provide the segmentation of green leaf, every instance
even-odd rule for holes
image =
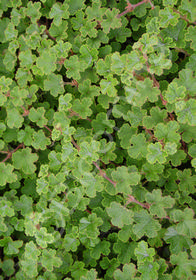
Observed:
[[[86,117],[91,115],[92,114],[92,110],[89,108],[92,102],[93,101],[89,98],[84,98],[84,100],[83,98],[81,102],[79,99],[75,99],[73,103],[72,110],[73,108],[73,111],[77,112],[79,115],[80,116],[85,119]]]
[[[114,152],[115,148],[116,148],[116,144],[113,142],[108,142],[108,144],[106,139],[101,139],[100,142],[101,144],[99,153],[101,154],[100,158],[102,162],[103,161],[106,165],[107,164],[111,161],[116,161],[114,160],[118,157],[117,156]]]
[[[72,251],[72,252],[76,252],[79,245],[80,245],[80,241],[78,239],[78,234],[74,233],[76,234],[70,233],[72,234],[66,234],[63,240],[62,244],[62,248],[66,250],[67,252]]]
[[[196,20],[195,2],[193,1],[194,2],[190,1],[182,0],[180,8],[184,13],[185,10],[188,18],[189,19],[193,22]]]
[[[130,280],[135,279],[136,269],[134,264],[132,263],[128,264],[125,264],[122,269],[122,271],[119,269],[115,270],[114,275],[114,279],[117,280]]]
[[[137,257],[138,263],[141,264],[147,262],[145,261],[151,262],[155,261],[154,260],[155,251],[154,248],[148,248],[148,246],[147,242],[143,241],[139,241],[141,242],[138,242],[137,247],[134,251],[134,252]]]
[[[192,279],[193,276],[194,278],[194,272],[196,268],[196,265],[195,260],[189,258],[187,252],[181,252],[177,255],[175,254],[171,255],[171,256],[170,260],[173,265],[175,265],[175,267],[173,273],[177,278],[183,277],[187,278]]]
[[[159,15],[160,15],[159,22],[160,27],[165,28],[170,24],[170,25],[175,26],[177,23],[180,16],[178,13],[174,13],[173,11],[170,7],[166,7],[162,10],[160,10]]]
[[[189,169],[185,169],[183,172],[179,170],[177,173],[179,182],[179,189],[182,191],[187,191],[191,193],[194,193],[194,189],[196,182],[196,177],[195,175],[191,176],[192,174],[191,170]]]
[[[40,70],[39,73],[41,75],[46,75],[50,74],[56,70],[56,55],[54,53],[47,50],[44,50],[37,59],[36,62],[36,64],[39,70]]]
[[[41,179],[37,179],[37,185],[36,190],[39,195],[43,194],[41,193],[46,194],[49,190],[49,186],[48,181],[47,181],[43,178],[39,178]]]
[[[131,144],[128,150],[128,153],[130,157],[137,159],[145,158],[147,153],[147,144],[146,139],[144,135],[140,133],[140,134],[132,136],[130,142]]]
[[[188,208],[187,207],[184,211],[178,210],[173,210],[170,215],[171,219],[178,223],[176,227],[177,232],[178,232],[183,235],[187,236],[191,238],[194,238],[196,230],[196,220],[192,217],[194,217],[194,213],[192,209]]]
[[[18,110],[18,109],[12,107],[12,108],[7,107],[6,109],[7,111],[7,123],[8,127],[13,128],[20,128],[22,126],[24,119]]]
[[[79,80],[81,78],[80,73],[81,72],[85,69],[83,69],[83,65],[84,64],[80,63],[78,56],[74,55],[72,56],[67,60],[65,60],[64,65],[67,70],[67,76],[68,78],[72,78],[76,80]]]
[[[67,19],[69,18],[69,14],[68,10],[69,6],[66,2],[62,4],[58,3],[55,3],[52,7],[50,12],[49,15],[50,18],[53,19],[54,24],[57,26],[58,26],[62,23],[62,19]]]
[[[36,56],[34,55],[32,55],[32,53],[30,49],[26,49],[28,50],[22,51],[20,52],[19,57],[20,62],[20,66],[25,68],[27,69],[31,69],[32,66],[36,58]]]
[[[140,278],[145,280],[152,279],[158,279],[158,274],[159,264],[156,262],[154,262],[152,263],[147,261],[143,263],[138,266],[138,271],[142,273],[141,277]]]
[[[128,194],[131,194],[131,190],[132,191],[130,187],[131,186],[137,185],[140,181],[141,176],[135,166],[129,166],[128,168],[124,166],[120,167],[118,167],[117,170],[112,172],[112,176],[113,180],[117,182],[116,187],[119,193],[120,192]]]
[[[49,145],[51,143],[49,138],[45,136],[44,132],[41,130],[37,131],[39,132],[34,132],[33,136],[33,140],[34,140],[32,144],[32,146],[36,149],[38,149],[45,150],[47,145]]]
[[[128,103],[132,104],[134,106],[142,106],[148,99],[150,102],[154,102],[158,100],[158,95],[160,94],[160,90],[159,92],[158,88],[153,87],[153,81],[147,78],[143,81],[138,81],[135,86],[129,86],[131,87],[126,86],[125,88],[125,92],[126,98]]]
[[[116,202],[112,202],[109,208],[106,208],[106,210],[109,216],[112,218],[111,221],[113,225],[118,227],[121,228],[124,226],[122,225],[128,225],[133,223],[133,212],[120,205],[120,204]]]
[[[19,130],[18,133],[17,138],[19,142],[23,142],[25,146],[31,146],[33,142],[33,138],[34,128],[33,130],[30,126],[26,126],[24,130]]]
[[[93,258],[97,260],[99,259],[101,255],[108,255],[110,252],[110,243],[108,241],[104,240],[100,242],[91,250],[90,254]]]
[[[26,259],[37,260],[39,255],[41,254],[40,250],[37,247],[33,241],[29,241],[31,242],[26,243],[25,248],[25,257]]]
[[[50,160],[49,165],[50,169],[58,171],[61,167],[62,163],[61,158],[61,153],[56,153],[55,151],[51,151],[48,156],[49,162]]]
[[[4,222],[4,218],[0,217],[0,231],[2,232],[6,232],[8,229],[5,223]]]
[[[84,23],[80,29],[81,34],[83,37],[87,37],[88,36],[94,38],[97,36],[97,31],[96,27],[97,25],[96,21],[91,21],[87,19],[85,19]]]
[[[56,54],[58,58],[63,58],[65,59],[68,55],[69,50],[70,52],[71,46],[72,46],[70,42],[64,42],[63,40],[59,40],[55,46],[53,46],[53,50],[54,49]]]
[[[127,59],[126,55],[119,56],[121,55],[117,52],[116,52],[112,54],[111,59],[111,70],[116,74],[121,74],[124,70],[126,66],[126,57]]]
[[[106,77],[111,74],[111,56],[107,55],[105,58],[105,60],[101,59],[99,59],[96,65],[96,69],[98,74],[103,76]]]
[[[66,31],[68,28],[68,24],[67,20],[63,20],[61,24],[58,26],[57,26],[53,23],[52,23],[50,28],[49,30],[49,34],[58,40],[64,40],[66,39],[68,35],[67,35]]]
[[[48,120],[44,117],[45,111],[46,110],[42,107],[39,107],[37,110],[33,108],[30,109],[28,117],[29,117],[30,121],[35,122],[38,126],[42,128],[43,127],[47,124]]]
[[[80,157],[85,159],[89,162],[96,161],[99,159],[98,151],[99,152],[100,143],[97,141],[93,140],[89,143],[90,142],[85,142],[85,141],[81,143],[80,148],[79,155],[82,156]]]
[[[20,261],[23,272],[24,270],[25,275],[31,278],[36,277],[38,275],[38,271],[37,269],[38,265],[36,260],[32,259],[24,259],[26,260],[22,260]]]
[[[17,59],[15,55],[11,54],[8,50],[5,55],[3,60],[3,64],[4,64],[7,70],[11,72],[12,71],[14,71],[16,64]]]
[[[118,254],[118,261],[119,259],[120,263],[125,264],[130,263],[131,259],[135,259],[134,249],[135,249],[137,245],[136,242],[127,242],[125,243],[119,240],[115,243],[113,247],[114,251],[114,252]],[[126,227],[125,225],[123,228]]]
[[[171,207],[175,204],[175,200],[172,197],[168,196],[166,196],[162,197],[162,193],[161,190],[157,189],[159,190],[153,190],[153,192],[151,193],[147,192],[145,196],[146,200],[150,205],[150,213],[159,217],[162,218],[166,217],[167,213],[165,210],[165,208],[173,208]]]
[[[28,2],[27,7],[25,12],[28,17],[30,17],[32,22],[35,23],[36,23],[41,16],[41,15],[40,11],[39,11],[41,7],[41,3],[39,2],[31,3],[33,2]]]
[[[177,151],[177,144],[175,143],[169,142],[168,141],[164,147],[164,149],[168,155],[172,155],[176,153]]]
[[[98,278],[97,277],[97,273],[95,269],[90,269],[92,270],[88,271],[86,275],[81,277],[81,280],[97,280]]]
[[[192,99],[189,99],[189,100],[185,102],[186,101],[180,101],[176,103],[175,102],[176,111],[175,109],[178,119],[178,121],[181,123],[187,123],[192,126],[196,125],[196,100]]]
[[[103,222],[101,218],[99,217],[94,213],[92,213],[92,214],[88,216],[88,218],[83,217],[79,222],[79,234],[82,235],[86,235],[88,238],[93,239],[97,239],[97,238],[99,234],[99,226],[102,225]]]
[[[13,106],[22,106],[24,104],[25,100],[28,96],[29,94],[28,90],[19,88],[20,87],[14,87],[10,92],[10,96],[13,104],[15,105]]]
[[[68,93],[66,93],[66,94],[62,96],[62,94],[59,98],[59,111],[66,111],[72,107],[70,106],[72,106],[70,102],[72,99],[72,95]]]
[[[0,162],[0,175],[1,173],[0,180],[0,186],[3,186],[7,184],[7,183],[11,183],[16,181],[17,179],[17,175],[13,173],[13,171],[14,167],[10,164],[5,164],[4,162]]]
[[[47,77],[48,78],[44,80],[44,90],[49,91],[50,91],[51,95],[54,95],[52,96],[56,97],[60,94],[63,94],[64,92],[64,83],[61,75],[56,75],[52,73],[52,74]]]
[[[191,248],[191,256],[194,258],[196,258],[196,245],[192,245]]]
[[[95,19],[100,20],[100,17],[101,19],[103,15],[106,9],[107,8],[101,8],[101,4],[102,4],[100,0],[96,0],[92,2],[92,7],[90,6],[87,7],[86,12],[88,19]]]
[[[102,94],[106,94],[110,97],[115,97],[117,92],[117,89],[115,87],[118,83],[117,79],[112,76],[113,75],[109,75],[108,74],[107,79],[102,79],[100,83],[101,90]]]
[[[85,0],[77,0],[73,1],[70,1],[69,4],[69,11],[71,15],[73,15],[77,12],[75,11],[81,10],[85,8],[84,1]]]
[[[192,70],[190,69],[184,69],[180,71],[179,75],[179,79],[176,79],[176,83],[177,82],[179,86],[184,86],[189,94],[194,97],[195,97],[196,85],[196,81],[195,76]]]
[[[161,227],[160,223],[156,220],[154,220],[151,214],[147,214],[149,213],[145,210],[141,210],[143,211],[135,212],[134,215],[134,219],[136,223],[133,227],[133,231],[139,239],[143,236],[145,235],[149,237],[149,238],[153,238],[157,236],[158,233],[157,233],[161,228]]]
[[[136,132],[137,131],[136,128],[131,127],[130,125],[126,123],[127,124],[123,124],[119,131],[117,132],[118,136],[120,139],[120,144],[122,148],[127,149],[130,147],[130,140],[132,137]]]
[[[96,196],[96,192],[100,192],[102,189],[101,182],[102,184],[102,179],[99,178],[101,177],[94,176],[90,173],[85,172],[83,175],[83,177],[80,181],[82,185],[85,189],[85,191],[88,197],[94,197]]]
[[[24,195],[23,194],[20,198],[20,201],[17,201],[15,204],[15,208],[17,211],[21,211],[21,214],[24,216],[28,215],[33,212],[33,206],[32,208],[33,201],[31,197]]]
[[[10,201],[6,201],[8,200],[3,198],[1,199],[0,200],[0,215],[3,217],[7,216],[10,217],[14,216],[14,211],[12,203]]]
[[[163,150],[162,151],[162,147],[160,143],[158,142],[154,144],[152,144],[152,143],[148,145],[148,148],[147,159],[149,163],[153,164],[157,162],[161,164],[166,162],[167,153]]]
[[[196,41],[195,34],[196,28],[193,26],[189,26],[188,31],[185,36],[186,40],[187,41],[191,41],[191,47],[195,52],[196,50]],[[196,16],[196,13],[195,14]]]
[[[168,89],[165,93],[165,99],[170,103],[175,103],[175,102],[180,100],[184,98],[186,95],[186,88],[184,86],[180,86],[180,88],[176,82],[174,82],[169,84]]]
[[[190,248],[190,247],[192,243],[191,239],[186,236],[182,235],[181,233],[177,231],[176,226],[172,226],[168,228],[167,229],[164,236],[164,240],[168,243],[170,244],[170,249],[172,254],[179,254],[180,252]]]
[[[37,244],[43,248],[46,248],[48,245],[49,244],[54,242],[54,238],[52,234],[48,233],[47,234],[47,229],[45,227],[41,227],[39,231],[38,229],[35,233],[35,236]]]
[[[177,143],[179,142],[181,138],[179,134],[175,132],[179,130],[179,124],[175,121],[171,121],[164,125],[163,123],[159,123],[155,128],[154,136],[158,138],[156,139],[162,140],[166,143],[169,142],[173,143],[173,142]]]
[[[150,116],[144,116],[143,120],[143,124],[147,129],[151,129],[157,125],[158,123],[163,122],[164,118],[165,120],[167,116],[167,114],[166,110],[160,110],[160,108],[158,107],[152,107],[152,109],[150,111]]]
[[[4,238],[0,240],[0,246],[3,247],[4,247],[3,250],[5,255],[17,255],[19,252],[19,248],[21,248],[23,244],[23,241],[22,240],[12,241],[14,240],[10,237],[4,237]]]
[[[109,120],[106,114],[102,112],[98,114],[97,113],[96,119],[92,121],[92,126],[96,134],[97,135],[101,135],[105,132],[108,133],[108,134],[113,132],[113,129],[115,125],[115,121],[113,120]]]
[[[170,59],[165,58],[165,55],[162,53],[158,55],[155,53],[153,53],[149,55],[149,60],[148,60],[150,64],[150,73],[153,74],[159,75],[159,76],[163,74],[163,69],[170,69],[172,67],[172,63]]]
[[[103,29],[103,30],[106,34],[109,33],[110,29],[120,28],[121,26],[121,19],[119,18],[117,18],[117,16],[119,12],[120,11],[114,8],[112,10],[108,9],[106,10],[105,15],[106,18],[105,19],[101,21],[101,25]]]
[[[83,82],[84,83],[79,84],[78,89],[82,96],[82,97],[86,98],[84,97],[90,97],[92,98],[100,95],[100,91],[99,87],[92,85],[91,86],[91,82],[90,79],[88,79]]]
[[[145,176],[148,181],[158,181],[160,177],[159,173],[160,174],[162,174],[164,169],[164,166],[161,164],[157,163],[151,164],[149,162],[145,162],[147,163],[143,164],[142,168],[142,172],[143,172]]]
[[[5,37],[7,41],[10,41],[16,38],[17,38],[18,32],[15,28],[14,24],[11,22],[10,22],[4,32],[5,32]]]
[[[40,261],[43,267],[47,269],[49,271],[53,271],[53,267],[60,267],[62,265],[62,261],[61,258],[57,257],[56,254],[56,250],[50,249],[44,249],[42,252],[42,254],[40,258]]]
[[[33,163],[36,162],[38,160],[38,156],[36,154],[32,153],[30,148],[25,148],[21,150],[17,150],[12,156],[13,164],[16,169],[22,169],[22,171],[26,174],[31,174],[35,172],[36,168],[35,164]]]
[[[85,69],[92,66],[95,60],[96,62],[98,58],[98,52],[95,48],[91,49],[89,49],[88,45],[82,45],[79,50],[81,54],[79,58],[80,58],[80,62],[84,65],[84,69],[82,70],[86,70]]]
[[[142,110],[140,109],[142,108],[133,106],[131,111],[128,111],[127,115],[128,117],[128,119],[130,123],[133,127],[137,127],[141,125],[142,125],[142,120],[146,113],[146,110]]]
[[[168,160],[170,160],[172,164],[172,165],[176,167],[176,166],[180,166],[182,162],[186,157],[186,155],[184,151],[182,150],[176,150],[178,151],[174,153],[176,154],[169,155]]]
[[[1,268],[6,276],[11,277],[12,273],[13,275],[15,271],[14,266],[14,261],[11,259],[7,259],[5,260],[4,260],[2,264],[2,268]]]

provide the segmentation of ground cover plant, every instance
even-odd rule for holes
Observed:
[[[0,7],[0,163],[0,248],[1,252],[0,279],[22,280],[37,279],[73,279],[78,280],[109,279],[122,280],[138,279],[147,280],[196,279],[196,221],[195,217],[196,153],[196,5],[196,0],[168,0],[140,1],[74,0],[57,1],[52,0],[28,1],[24,0],[0,0]]]

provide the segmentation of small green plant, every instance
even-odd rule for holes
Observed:
[[[196,203],[196,78],[196,0],[147,0],[139,1],[75,0],[43,0],[37,1],[17,0],[0,0],[0,107],[0,244],[1,250],[0,279],[23,280],[58,280],[63,279],[88,280],[92,279],[121,280],[139,279],[146,280],[196,279],[196,221],[195,217]]]

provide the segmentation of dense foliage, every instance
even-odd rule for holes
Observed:
[[[71,279],[80,280],[107,279],[123,280],[138,279],[147,280],[196,279],[196,221],[195,217],[196,151],[196,0],[165,0],[143,1],[133,0],[131,4],[123,0],[67,0],[63,1],[49,0],[32,1],[22,0],[0,0],[0,7],[0,145],[0,246],[1,250],[0,279],[22,280],[37,279]]]

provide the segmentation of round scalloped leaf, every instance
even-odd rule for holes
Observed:
[[[37,154],[33,153],[31,153],[31,149],[29,148],[24,148],[26,149],[18,150],[12,155],[13,164],[16,169],[22,169],[22,171],[26,174],[32,174],[35,172],[36,168],[35,164],[33,163],[35,162],[39,159],[38,158]]]
[[[124,226],[122,225],[128,225],[133,223],[133,213],[132,211],[127,209],[118,203],[116,202],[112,202],[110,205],[110,207],[106,209],[106,210],[108,214],[112,219],[111,221],[113,225],[118,227],[121,228]]]
[[[163,150],[161,145],[158,141],[157,143],[152,143],[148,145],[148,148],[147,159],[149,163],[153,164],[157,162],[162,164],[166,162],[166,159],[167,155],[166,151]]]
[[[0,175],[1,173],[0,180],[0,186],[3,186],[7,184],[7,183],[11,183],[16,181],[17,179],[17,175],[13,173],[13,171],[14,167],[10,164],[5,164],[4,162],[0,162]]]
[[[196,125],[196,100],[194,99],[190,99],[187,101],[180,101],[176,103],[175,103],[177,118],[178,116],[178,121],[181,123],[187,123],[192,126]]]

